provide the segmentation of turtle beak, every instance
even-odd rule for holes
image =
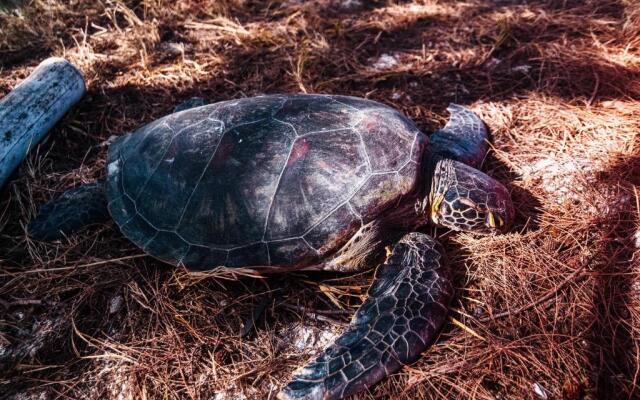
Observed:
[[[487,225],[491,228],[495,230],[499,230],[503,228],[505,224],[503,218],[499,215],[493,212],[489,211],[487,214]]]
[[[444,195],[440,194],[436,194],[433,199],[431,203],[430,213],[430,217],[432,221],[434,224],[438,224],[438,212],[441,204],[444,198]]]

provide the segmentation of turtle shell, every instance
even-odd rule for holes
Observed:
[[[398,112],[377,102],[345,96],[313,95],[271,95],[222,102],[186,110],[166,116],[120,138],[110,146],[107,164],[107,192],[109,211],[124,235],[152,256],[173,264],[183,264],[192,269],[209,269],[214,267],[303,266],[316,262],[342,246],[361,226],[372,220],[400,198],[415,189],[420,171],[419,165],[427,140],[411,121]]]

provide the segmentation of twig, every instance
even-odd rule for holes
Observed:
[[[52,272],[68,270],[91,267],[102,265],[110,263],[118,263],[127,260],[140,258],[147,257],[146,253],[113,259],[104,260],[86,264],[64,267],[52,268],[48,269],[44,268],[24,271],[20,271],[19,274],[31,274],[47,272]],[[0,277],[16,275],[14,274],[0,274]]]
[[[19,299],[12,301],[7,301],[0,299],[0,306],[5,307],[3,308],[8,309],[13,306],[39,305],[41,306],[42,302],[41,300],[33,299]]]
[[[600,83],[599,75],[594,70],[595,83],[591,96],[588,101],[586,105],[591,106],[595,99],[598,92],[599,87]]]
[[[479,339],[483,341],[487,341],[486,340],[485,338],[463,323],[455,318],[451,316],[449,316],[450,321],[455,325],[461,328],[462,329],[466,332]]]
[[[284,307],[292,310],[302,312],[307,316],[318,321],[327,322],[335,325],[342,326],[347,325],[347,322],[340,320],[327,316],[328,315],[345,315],[351,313],[346,310],[310,310],[304,307],[300,306],[296,306],[287,304],[283,304]]]
[[[325,315],[349,315],[353,313],[348,310],[320,310],[310,309],[302,306],[289,304],[281,304],[283,307],[301,312],[307,313],[311,313]]]

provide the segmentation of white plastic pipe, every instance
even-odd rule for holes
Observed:
[[[84,94],[86,90],[83,76],[81,72],[67,60],[60,58],[49,58],[41,63],[26,79],[19,84],[7,95],[0,100],[0,188],[4,185],[12,173],[24,159],[29,151],[37,144],[64,115]]]

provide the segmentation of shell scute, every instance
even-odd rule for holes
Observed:
[[[322,220],[334,208],[349,198],[353,192],[368,176],[366,157],[357,136],[350,129],[308,135],[297,140],[304,140],[309,149],[306,154],[284,169],[270,211],[266,239],[275,240],[303,235],[305,231]]]
[[[216,151],[197,184],[192,190],[192,196],[184,208],[183,222],[177,228],[178,232],[191,243],[207,246],[236,246],[256,241],[262,240],[269,206],[277,187],[277,179],[283,168],[294,137],[291,127],[276,121],[266,121],[240,125],[225,132]]]
[[[311,246],[322,251],[327,251],[326,246],[343,237],[350,237],[360,228],[361,223],[359,218],[353,214],[349,205],[345,203],[342,205],[309,231],[304,237]]]
[[[301,238],[296,238],[280,241],[268,242],[271,265],[290,265],[300,261],[302,259],[312,257],[313,253],[310,253],[310,246]]]
[[[262,243],[257,243],[230,250],[226,266],[230,267],[259,266],[268,265],[269,254],[267,243],[260,242]]]
[[[228,251],[204,246],[199,246],[191,245],[182,260],[183,264],[194,270],[207,270],[214,266],[219,266],[226,265],[227,255],[228,257]]]
[[[396,111],[383,109],[375,112],[364,112],[362,118],[355,127],[361,136],[371,164],[372,171],[377,173],[397,171],[401,169],[408,160],[407,154],[416,138],[416,128],[407,124],[404,120],[398,117]],[[395,142],[393,146],[389,146],[390,138]]]
[[[124,223],[120,227],[121,231],[135,243],[143,243],[144,245],[158,233],[157,228],[145,221],[143,217],[138,214],[135,214]]]
[[[144,245],[143,250],[150,254],[156,255],[164,261],[171,263],[176,264],[182,260],[189,250],[190,246],[175,233],[166,231],[158,231],[154,237]]]
[[[339,102],[328,96],[318,97],[312,97],[303,95],[291,96],[274,115],[275,118],[286,123],[289,123],[295,127],[298,135],[302,136],[314,132],[322,132],[348,128],[353,126],[360,120],[360,110],[354,108]]]
[[[156,227],[166,230],[175,230],[181,221],[183,213],[195,186],[199,184],[198,180],[192,178],[205,170],[212,154],[219,145],[223,125],[221,121],[205,119],[193,124],[175,133],[153,172],[148,178],[136,200],[137,210],[147,218],[153,218],[157,215],[164,215],[161,219],[154,221]],[[166,201],[167,196],[171,197],[172,201]],[[130,173],[126,169],[125,174]],[[172,179],[167,179],[168,175]]]

